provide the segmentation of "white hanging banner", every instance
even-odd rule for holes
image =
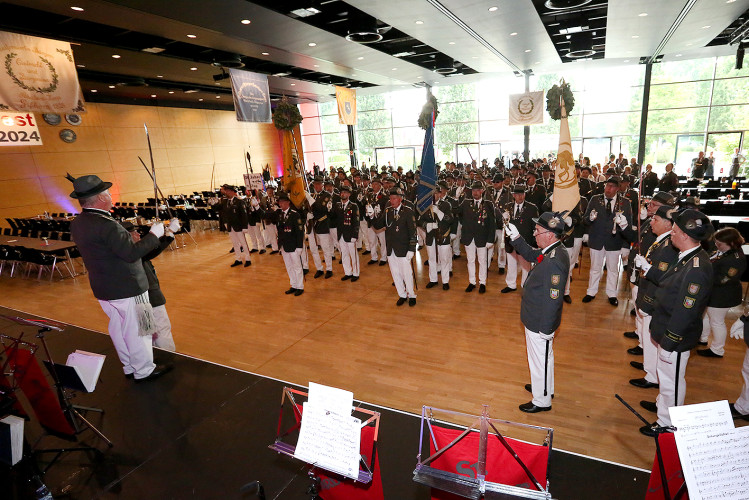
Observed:
[[[79,113],[85,110],[71,47],[69,43],[6,32],[0,32],[0,110],[9,110],[45,113]]]
[[[509,125],[523,125],[542,124],[544,119],[543,115],[544,103],[544,91],[531,92],[520,94],[514,94],[509,96]]]

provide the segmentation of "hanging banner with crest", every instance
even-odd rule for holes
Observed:
[[[232,87],[232,94],[237,117],[237,121],[249,122],[268,123],[272,122],[271,111],[271,105],[267,75],[260,74],[242,70],[234,69],[229,69]]]
[[[84,104],[72,51],[70,44],[65,42],[5,32],[0,32],[0,110],[11,110],[22,112],[57,113],[78,113],[85,112]]]
[[[339,124],[351,125],[355,125],[357,118],[356,95],[356,90],[343,87],[335,87],[339,119]]]
[[[537,92],[529,92],[521,94],[514,94],[509,96],[509,125],[523,125],[542,124],[544,119],[543,114],[544,94],[542,90]]]

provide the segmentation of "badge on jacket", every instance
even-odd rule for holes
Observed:
[[[560,275],[556,274],[551,276],[551,284],[554,285],[558,285],[560,282]],[[553,298],[555,298],[554,296]]]
[[[695,303],[696,299],[691,297],[685,297],[684,301],[683,303],[684,307],[688,309],[693,307]]]
[[[688,289],[688,293],[692,295],[696,295],[699,291],[700,289],[700,285],[696,283],[689,283]]]
[[[551,299],[558,299],[560,290],[552,288],[551,290],[550,288],[550,295]]]

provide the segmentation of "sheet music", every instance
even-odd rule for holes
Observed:
[[[342,415],[350,415],[353,404],[353,392],[344,390],[311,382],[309,383],[308,402],[315,405]]]
[[[303,407],[303,415],[300,432],[294,455],[297,458],[320,468],[354,479],[358,479],[359,469],[360,432],[361,420],[347,414],[340,415],[309,402],[304,402]]]
[[[677,428],[675,439],[689,493],[691,500],[749,500],[749,427],[735,428],[727,401],[721,401],[669,408],[672,422]]]

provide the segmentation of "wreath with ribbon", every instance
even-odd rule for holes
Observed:
[[[272,114],[273,122],[275,127],[280,130],[291,131],[304,120],[297,106],[290,103],[286,97],[284,96]]]
[[[422,130],[427,130],[430,125],[432,125],[432,112],[434,112],[434,118],[435,122],[439,113],[438,108],[438,103],[436,98],[430,91],[427,97],[427,101],[424,105],[420,113],[418,120],[418,125]]]
[[[17,54],[18,53],[7,53],[5,60],[5,68],[8,75],[10,76],[14,83],[23,89],[31,92],[42,93],[51,93],[57,90],[59,78],[55,68],[53,64],[45,58],[40,56],[39,59],[47,65],[51,73],[52,80],[49,86],[45,87],[33,87],[27,85],[14,74],[12,66],[13,61]]]
[[[553,120],[559,120],[562,118],[561,113],[561,99],[564,100],[566,115],[569,116],[574,106],[575,100],[569,84],[563,81],[560,85],[555,84],[546,94],[547,106],[547,110],[550,116]]]

